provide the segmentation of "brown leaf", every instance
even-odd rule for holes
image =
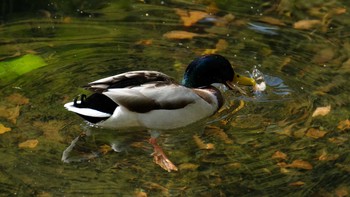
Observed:
[[[338,15],[345,14],[347,11],[347,9],[343,7],[337,7],[339,8],[334,8],[331,10],[331,14]]]
[[[313,128],[311,128],[307,130],[306,135],[306,136],[316,139],[323,137],[324,137],[324,136],[327,132],[319,130],[320,129]]]
[[[313,168],[313,167],[309,162],[297,159],[298,160],[294,160],[291,164],[287,164],[287,166],[285,167],[294,168],[309,170],[312,170]]]
[[[224,130],[218,127],[214,126],[207,126],[205,129],[205,131],[207,134],[215,136],[219,138],[226,144],[233,144],[233,140],[229,138],[227,134],[224,131]]]
[[[339,156],[338,154],[332,155],[328,154],[327,151],[323,150],[322,150],[321,154],[318,159],[321,161],[331,161],[336,160]]]
[[[209,15],[205,12],[199,11],[189,11],[177,8],[175,8],[175,10],[176,14],[180,16],[181,20],[183,21],[183,25],[187,27],[191,26],[200,20],[208,16]]]
[[[349,196],[350,192],[349,187],[345,186],[341,186],[335,189],[335,193],[337,197],[345,197]]]
[[[227,41],[223,39],[219,39],[216,45],[216,49],[219,51],[222,51],[228,48],[228,44],[229,45]]]
[[[214,147],[215,149],[214,144],[210,143],[204,143],[204,141],[197,135],[195,135],[194,134],[193,139],[198,147],[199,149],[210,150],[214,149]]]
[[[313,112],[312,117],[320,116],[324,116],[328,114],[331,110],[331,106],[329,104],[328,106],[322,107],[317,107],[315,111]]]
[[[273,159],[279,159],[286,160],[287,159],[287,155],[284,153],[280,151],[276,151],[272,156]]]
[[[213,0],[207,7],[206,10],[206,12],[212,14],[210,15],[216,14],[220,10],[217,5]]]
[[[334,58],[335,54],[335,50],[332,48],[324,48],[326,49],[318,50],[318,51],[314,56],[312,60],[313,63],[319,64],[323,64],[328,62]]]
[[[18,93],[14,93],[14,94],[9,95],[11,96],[6,97],[6,100],[10,103],[17,105],[24,105],[29,103],[29,99],[25,97]]]
[[[19,106],[6,108],[7,107],[0,106],[0,117],[6,118],[7,119],[13,123],[16,124],[17,119],[20,113],[20,108]]]
[[[18,147],[21,148],[34,148],[38,145],[39,141],[35,139],[33,140],[28,140],[19,144]]]
[[[343,131],[350,128],[350,120],[349,119],[345,119],[347,120],[340,121],[337,127],[339,130]]]
[[[34,126],[40,128],[40,130],[42,130],[45,137],[49,140],[58,141],[62,141],[63,139],[63,138],[59,132],[66,124],[66,123],[62,121],[52,120],[51,121],[45,122],[38,121],[34,122]]]
[[[163,38],[164,37],[168,39],[173,39],[177,40],[186,39],[191,39],[197,36],[202,36],[200,35],[199,34],[185,31],[179,31],[173,30],[175,31],[166,32],[168,33],[163,34]]]
[[[284,26],[286,25],[284,22],[279,19],[267,16],[264,16],[259,19],[259,20],[266,23],[273,25]]]
[[[0,134],[3,134],[9,131],[11,131],[11,128],[6,127],[2,124],[0,122]]]
[[[344,144],[347,140],[348,142],[348,138],[341,136],[337,137],[333,137],[328,139],[329,142],[339,145]]]
[[[320,20],[302,20],[295,22],[293,26],[295,29],[308,30],[318,26],[321,26],[322,25],[322,21]]]
[[[147,193],[143,191],[135,191],[134,196],[135,197],[147,197]]]
[[[225,166],[224,166],[226,170],[235,170],[241,168],[241,163],[235,162],[233,163],[226,164]]]
[[[143,39],[138,41],[134,44],[139,45],[151,45],[153,43],[153,39]]]
[[[200,166],[197,164],[187,163],[183,163],[179,165],[179,169],[182,170],[195,170]]]
[[[290,183],[289,186],[301,186],[305,185],[305,182],[301,181],[295,181],[297,182]]]
[[[101,145],[99,148],[99,152],[103,154],[104,155],[106,155],[108,152],[112,151],[112,150],[111,146],[104,144],[105,145]]]

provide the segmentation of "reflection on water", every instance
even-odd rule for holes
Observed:
[[[347,5],[339,1],[325,3],[321,1],[299,2],[280,1],[259,3],[247,0],[234,2],[218,1],[122,1],[106,3],[102,1],[86,0],[73,3],[61,3],[57,1],[29,6],[27,2],[16,3],[7,1],[0,3],[7,10],[0,13],[0,77],[0,90],[1,94],[0,107],[0,193],[4,195],[35,196],[85,195],[122,196],[138,195],[159,196],[277,196],[283,195],[300,196],[348,196],[350,192],[349,121],[349,88],[348,84],[350,51],[350,43],[348,29],[350,22]],[[66,111],[62,105],[86,91],[80,87],[93,80],[131,70],[157,70],[173,76],[180,81],[187,64],[195,57],[204,53],[220,53],[232,62],[239,73],[244,74],[257,68],[266,84],[266,90],[258,93],[246,88],[247,96],[241,96],[229,91],[224,92],[228,101],[217,115],[185,128],[174,131],[163,132],[159,140],[170,158],[179,168],[179,172],[167,173],[152,162],[151,148],[147,141],[150,135],[144,131],[114,131],[88,127],[81,119]],[[63,152],[76,137],[89,130],[90,134],[77,142],[74,153],[77,158],[85,158],[82,162],[64,163],[60,161]]]

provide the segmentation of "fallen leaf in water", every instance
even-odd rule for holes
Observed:
[[[335,54],[335,50],[332,48],[324,48],[326,49],[318,50],[318,51],[315,55],[312,60],[313,63],[319,64],[323,64],[328,62],[334,58]]]
[[[328,139],[329,142],[339,145],[344,144],[344,142],[348,141],[348,138],[341,136],[337,137],[333,137]]]
[[[200,166],[197,164],[187,163],[183,163],[179,165],[179,169],[182,170],[195,170]]]
[[[109,152],[113,150],[112,149],[111,146],[110,146],[106,144],[102,145],[99,147],[99,152],[103,154],[104,155],[105,155]]]
[[[169,189],[157,183],[153,182],[146,182],[142,185],[145,189],[146,188],[150,190],[160,190],[162,195],[165,196],[169,196]]]
[[[18,147],[21,148],[34,148],[38,145],[39,141],[35,139],[33,140],[28,140],[19,144]]]
[[[293,168],[303,169],[308,170],[312,170],[313,168],[313,167],[309,162],[297,159],[298,160],[294,160],[291,164],[287,164],[286,167]]]
[[[321,26],[322,25],[322,21],[320,20],[302,20],[295,22],[293,25],[293,26],[295,29],[308,30],[318,26]]]
[[[316,139],[323,137],[324,137],[327,132],[319,130],[320,129],[313,128],[311,128],[307,130],[306,135],[306,136]]]
[[[168,39],[180,39],[178,40],[185,39],[191,39],[197,36],[201,36],[203,35],[198,35],[200,34],[184,31],[179,31],[173,30],[175,31],[166,32],[168,33],[163,34],[163,38],[164,37]]]
[[[340,121],[337,127],[339,130],[343,131],[350,128],[350,120],[349,119],[345,119],[347,120]]]
[[[11,128],[6,127],[2,124],[0,122],[0,134],[3,134],[9,131],[11,131]]]
[[[18,93],[14,93],[14,94],[9,95],[11,96],[6,97],[6,100],[10,103],[14,104],[15,105],[24,105],[29,103],[29,99],[25,97]]]
[[[195,135],[194,134],[193,139],[198,147],[199,149],[210,150],[214,149],[214,147],[215,149],[214,144],[210,143],[204,143],[204,141],[197,135]]]
[[[217,53],[217,49],[205,49],[205,50],[202,54],[202,55],[206,55],[213,54]]]
[[[331,10],[331,14],[338,15],[345,14],[347,11],[347,9],[343,7],[336,7],[338,8],[334,8]]]
[[[177,8],[175,8],[175,10],[176,14],[180,16],[181,20],[183,21],[183,25],[187,27],[191,26],[196,23],[200,20],[208,16],[209,15],[205,12],[199,11],[189,11]]]
[[[324,116],[328,114],[331,110],[331,106],[329,104],[328,106],[322,107],[317,107],[315,111],[313,112],[312,117],[320,116]]]
[[[241,168],[241,163],[235,162],[234,163],[230,163],[225,165],[224,168],[227,170],[233,170]]]
[[[63,139],[63,138],[59,132],[66,124],[66,123],[62,121],[52,120],[47,122],[36,121],[32,124],[36,127],[40,128],[40,130],[42,130],[45,137],[49,140],[58,141],[62,141]]]
[[[222,51],[228,48],[229,45],[227,41],[223,39],[219,39],[216,45],[216,49],[219,51]]]
[[[54,196],[50,193],[46,192],[42,192],[38,194],[37,197],[51,197]]]
[[[341,186],[335,189],[335,193],[337,197],[344,197],[349,196],[350,192],[350,191],[348,186]]]
[[[219,12],[220,9],[218,7],[215,1],[212,1],[208,6],[207,5],[206,12],[212,15],[217,14],[215,13]]]
[[[232,22],[235,18],[235,16],[234,15],[230,13],[231,14],[228,14],[220,18],[216,18],[215,24],[216,28],[215,27],[216,31],[218,31],[218,27],[226,27],[228,23]]]
[[[135,43],[135,44],[140,45],[151,45],[153,43],[153,39],[142,39],[144,40],[140,40]]]
[[[287,155],[284,153],[280,151],[276,151],[272,156],[273,159],[279,159],[286,160],[287,159]]]
[[[6,108],[7,107],[0,106],[0,117],[6,118],[7,119],[13,123],[16,124],[18,116],[19,116],[20,112],[20,108],[19,106]]]
[[[72,18],[70,17],[64,17],[63,19],[63,23],[67,24],[72,22]]]
[[[305,185],[305,182],[301,181],[295,181],[297,182],[290,183],[289,186],[301,186]]]
[[[225,144],[233,144],[233,140],[229,138],[227,134],[224,131],[224,130],[218,127],[214,126],[208,126],[205,128],[205,132],[209,135],[212,135],[217,137],[223,141],[224,141]]]
[[[331,161],[336,160],[339,156],[338,154],[332,155],[328,154],[326,150],[322,150],[321,154],[318,159],[321,161]]]
[[[147,193],[143,191],[135,191],[134,196],[135,197],[147,197]]]
[[[259,18],[259,21],[267,23],[272,25],[285,26],[286,24],[282,21],[279,19],[267,16],[262,16],[264,17]]]

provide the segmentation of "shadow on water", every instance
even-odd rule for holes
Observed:
[[[349,121],[349,93],[348,78],[350,69],[349,8],[340,1],[325,2],[321,1],[268,1],[263,3],[248,1],[233,2],[225,1],[143,1],[102,1],[84,0],[65,3],[58,1],[32,3],[28,1],[5,1],[0,4],[0,90],[1,94],[0,107],[0,193],[5,196],[55,196],[59,195],[112,196],[268,196],[348,196],[350,192]],[[149,134],[144,131],[113,131],[89,127],[78,117],[66,111],[62,106],[87,90],[79,88],[93,80],[131,70],[158,70],[172,76],[180,81],[187,64],[198,55],[211,52],[220,53],[229,59],[240,73],[248,75],[256,68],[262,72],[267,85],[267,90],[257,95],[247,88],[248,96],[242,96],[226,91],[227,102],[223,109],[213,117],[182,129],[162,133],[159,141],[171,159],[179,168],[179,172],[168,173],[152,162],[152,149],[148,142]],[[80,140],[74,150],[75,157],[84,161],[67,163],[61,162],[62,151],[80,134],[88,131],[92,134]]]

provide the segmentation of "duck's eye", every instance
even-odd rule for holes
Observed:
[[[241,75],[236,75],[237,78],[241,77],[239,76]]]

